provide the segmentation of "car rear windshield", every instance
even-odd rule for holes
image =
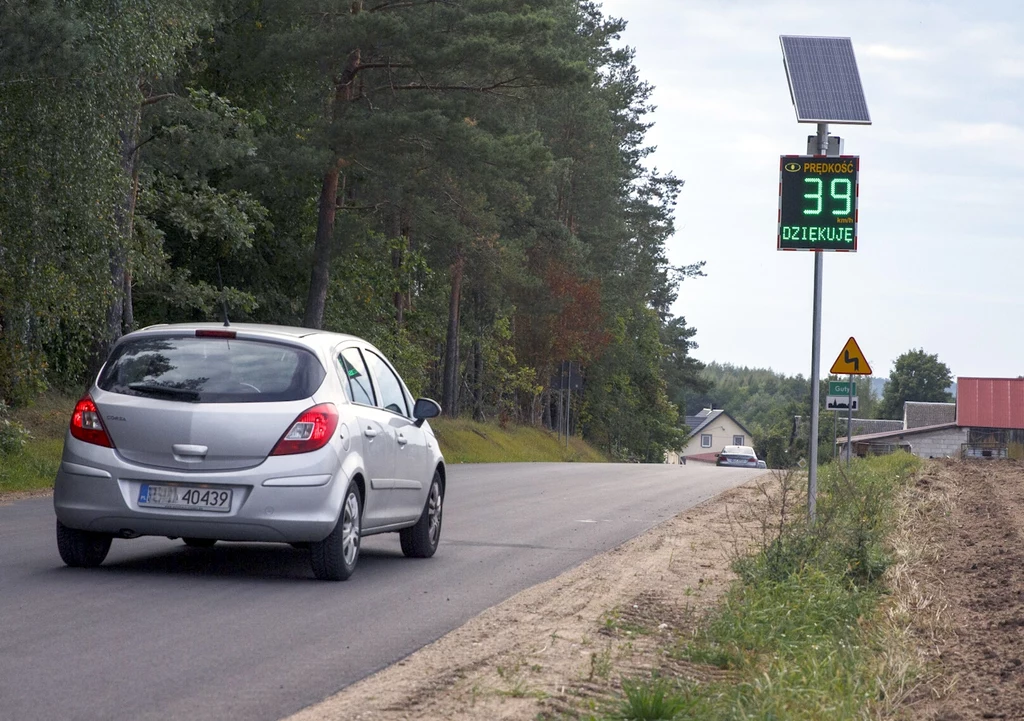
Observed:
[[[246,403],[300,400],[311,396],[325,379],[325,370],[313,354],[301,348],[267,341],[187,336],[183,337],[143,337],[129,340],[118,346],[104,367],[98,382],[100,389],[122,394],[201,403]]]

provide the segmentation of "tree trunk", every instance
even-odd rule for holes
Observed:
[[[473,363],[474,367],[473,378],[473,414],[474,420],[481,422],[485,422],[484,407],[484,390],[483,386],[484,380],[484,367],[482,349],[480,341],[476,340],[473,344]]]
[[[389,221],[389,233],[396,242],[401,240],[404,244],[394,246],[391,251],[391,262],[396,284],[393,296],[397,328],[401,329],[404,323],[404,315],[406,296],[404,290],[403,270],[405,251],[404,245],[407,240],[403,237],[400,207],[396,204],[392,211]]]
[[[113,345],[124,333],[126,317],[126,304],[128,308],[127,321],[133,322],[130,294],[126,296],[126,288],[130,289],[130,275],[128,271],[128,248],[132,239],[134,211],[136,202],[138,149],[137,142],[141,117],[141,105],[129,112],[118,135],[120,147],[120,161],[122,173],[129,180],[123,200],[115,207],[115,221],[117,233],[109,252],[110,296],[107,307],[105,333],[96,342],[93,361],[89,372],[97,371],[106,358]]]
[[[329,281],[329,267],[331,258],[336,211],[339,201],[338,191],[340,171],[346,162],[340,149],[334,148],[336,159],[323,177],[319,204],[317,229],[314,244],[314,259],[303,322],[305,327],[318,329],[322,327]],[[354,83],[360,67],[361,52],[357,48],[349,54],[341,73],[335,84],[335,95],[332,107],[332,122],[337,124],[343,116],[346,104],[354,99]],[[353,14],[361,10],[362,4],[358,0],[351,5]]]
[[[124,281],[124,290],[122,300],[122,327],[126,333],[134,330],[135,325],[134,320],[132,283],[132,274],[130,266],[125,268]],[[134,234],[134,212],[138,194],[140,166],[138,149],[136,145],[132,154],[131,166],[132,176],[132,184],[130,194],[130,208],[127,239],[130,242]]]
[[[458,417],[459,351],[459,318],[464,267],[464,260],[460,251],[451,267],[451,287],[447,336],[445,354],[444,381],[442,395],[442,406],[448,416],[453,417]]]
[[[337,159],[335,163],[324,176],[319,203],[318,223],[314,247],[314,260],[303,323],[305,327],[318,329],[322,327],[324,313],[329,282],[329,271],[336,211],[338,204],[339,174],[343,163],[342,159]]]

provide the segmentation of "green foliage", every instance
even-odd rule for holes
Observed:
[[[205,3],[179,0],[158,3],[126,2],[115,8],[86,0],[64,2],[13,0],[0,12],[0,34],[4,39],[0,54],[0,359],[0,387],[8,400],[15,400],[29,365],[45,354],[50,379],[62,385],[80,382],[95,348],[111,335],[106,312],[120,301],[124,285],[112,281],[112,266],[120,263],[130,242],[131,171],[136,119],[144,97],[145,82],[172,71],[206,19]]]
[[[646,462],[662,462],[665,448],[682,448],[684,440],[677,409],[668,400],[665,382],[660,372],[660,363],[664,347],[660,341],[657,315],[651,310],[633,312],[618,318],[611,345],[588,373],[589,389],[584,405],[583,418],[585,434],[594,438],[620,460],[638,460]]]
[[[732,669],[739,677],[739,682],[714,684],[700,695],[709,703],[700,719],[756,718],[761,719],[858,719],[870,715],[882,692],[877,673],[876,648],[869,624],[886,589],[879,582],[886,565],[885,540],[895,525],[893,497],[912,478],[921,461],[903,453],[855,461],[847,474],[838,464],[820,468],[817,524],[808,526],[795,475],[782,476],[782,496],[775,499],[771,514],[764,518],[764,540],[754,555],[736,563],[739,578],[709,622],[679,654],[689,659]]]
[[[573,400],[570,427],[621,457],[654,461],[683,442],[678,405],[688,392],[707,388],[692,353],[695,330],[670,314],[679,282],[701,273],[701,266],[671,267],[665,254],[681,180],[646,168],[651,88],[633,66],[633,52],[617,42],[624,23],[604,17],[596,3],[567,0],[398,3],[214,0],[129,1],[114,8],[91,0],[13,0],[0,15],[0,339],[0,398],[22,405],[48,383],[64,389],[80,386],[115,337],[137,325],[219,318],[225,301],[232,320],[301,325],[322,289],[325,300],[317,325],[366,337],[391,357],[416,395],[450,396],[448,412],[482,419],[562,426],[550,379],[561,362],[572,359],[584,376],[583,392]]]
[[[937,354],[928,354],[920,349],[914,349],[904,353],[896,359],[883,395],[880,412],[884,418],[902,419],[905,401],[938,402],[951,402],[952,397],[948,390],[952,382],[952,375],[947,365],[939,361]]]
[[[31,436],[21,423],[10,418],[9,410],[6,404],[0,399],[0,457],[8,456],[21,451]]]

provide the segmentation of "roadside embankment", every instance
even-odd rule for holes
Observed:
[[[856,719],[889,715],[906,696],[919,672],[910,642],[898,634],[889,616],[889,571],[894,559],[890,544],[920,461],[904,454],[853,463],[849,471],[836,466],[821,469],[817,524],[807,525],[803,475],[770,474],[688,511],[554,579],[524,591],[393,666],[292,717],[291,721],[319,721],[529,719]]]

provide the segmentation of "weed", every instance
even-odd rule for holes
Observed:
[[[610,645],[600,652],[591,652],[590,657],[590,669],[588,679],[592,683],[596,678],[607,679],[611,673],[612,663],[611,647]]]
[[[664,678],[656,678],[649,680],[624,680],[622,685],[624,697],[619,708],[609,718],[625,721],[654,721],[675,719],[685,712],[693,712],[699,703],[686,690]]]

